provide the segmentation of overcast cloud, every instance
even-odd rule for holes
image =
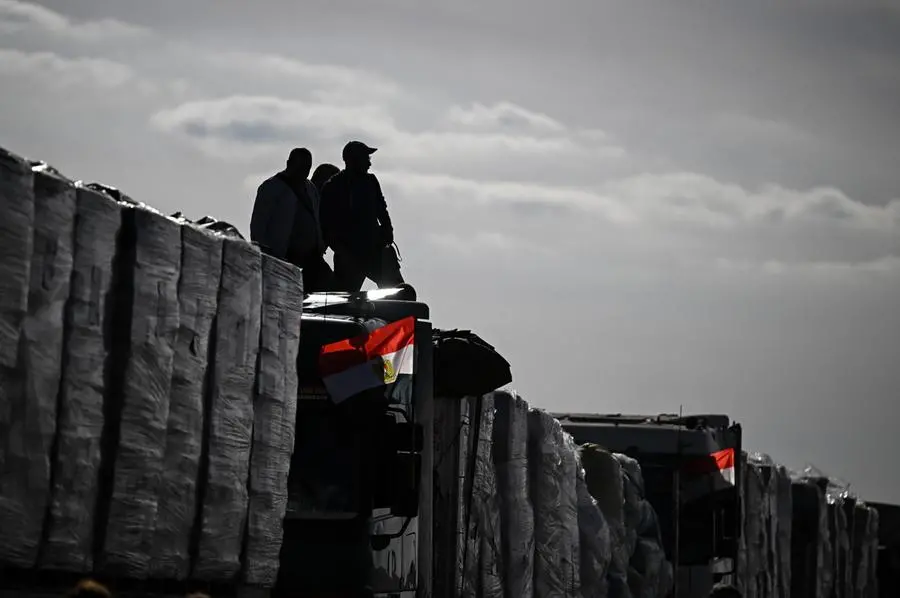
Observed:
[[[356,137],[380,148],[373,160],[393,213],[407,277],[429,304],[438,326],[471,328],[495,345],[513,364],[516,389],[532,403],[549,409],[592,412],[725,412],[744,424],[746,444],[798,469],[809,463],[851,482],[864,498],[900,501],[900,479],[894,465],[900,439],[895,430],[900,394],[900,174],[900,12],[867,3],[729,3],[693,1],[638,3],[586,0],[559,5],[529,0],[451,3],[416,0],[309,2],[199,0],[144,3],[0,0],[0,145],[50,162],[70,177],[107,182],[164,211],[219,217],[247,230],[256,184],[280,168],[292,146],[307,145],[317,161],[338,162],[343,142]]]

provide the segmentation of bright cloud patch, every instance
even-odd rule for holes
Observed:
[[[149,83],[142,81],[130,67],[120,63],[100,58],[67,58],[51,52],[24,52],[16,50],[0,49],[0,75],[4,76],[25,78],[38,81],[56,89],[62,89],[73,85],[94,86],[104,89],[111,89],[139,83],[136,87],[145,92],[149,90]]]
[[[80,41],[95,42],[118,40],[142,36],[148,33],[144,28],[112,19],[106,19],[87,21],[76,21],[54,11],[32,3],[15,0],[0,0],[0,33],[14,33],[39,31]]]

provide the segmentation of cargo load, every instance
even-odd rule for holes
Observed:
[[[301,271],[246,242],[236,227],[211,217],[167,216],[110,185],[71,180],[50,165],[0,151],[0,597],[67,591],[73,580],[94,576],[129,594],[170,595],[201,589],[215,596],[247,593],[512,598],[702,598],[715,581],[730,581],[751,598],[877,598],[880,576],[893,568],[884,551],[900,542],[884,539],[898,517],[887,505],[867,505],[843,483],[810,467],[794,473],[765,454],[743,451],[740,426],[726,416],[550,414],[505,387],[513,380],[511,366],[496,348],[469,330],[438,330],[431,325],[429,307],[398,290],[304,295]],[[402,327],[409,358],[399,369],[382,354],[366,354],[369,339]],[[366,358],[338,368],[369,390],[337,390],[318,360],[330,347],[337,362],[355,351]],[[880,527],[881,513],[894,513],[890,526]]]

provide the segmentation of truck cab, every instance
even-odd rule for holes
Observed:
[[[430,587],[431,515],[431,446],[430,442],[432,405],[432,331],[427,304],[394,299],[391,289],[352,294],[332,293],[310,295],[304,302],[298,360],[299,387],[294,451],[289,476],[288,507],[284,524],[284,536],[276,594],[296,596],[347,595],[414,596]],[[354,337],[408,316],[416,317],[414,376],[405,386],[362,393],[337,405],[330,399],[317,371],[318,352],[323,345]]]
[[[643,472],[646,497],[658,515],[666,557],[676,569],[674,596],[688,598],[706,596],[715,582],[736,572],[740,527],[740,495],[738,481],[740,477],[741,427],[724,415],[698,415],[694,416],[555,413],[565,430],[572,435],[577,444],[594,443],[611,451],[625,454],[638,460]]]

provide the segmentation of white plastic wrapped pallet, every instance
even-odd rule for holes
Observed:
[[[470,550],[479,550],[479,546],[469,544],[469,517],[471,502],[472,469],[474,465],[471,461],[474,452],[471,443],[475,435],[472,431],[472,423],[475,410],[474,404],[475,398],[467,398],[461,404],[458,452],[458,469],[460,492],[457,507],[457,515],[456,568],[455,588],[458,596],[474,596],[477,591],[477,586],[473,584],[476,577],[474,565],[477,561],[478,557],[472,554]]]
[[[584,598],[607,598],[609,591],[607,576],[612,556],[612,540],[610,528],[597,502],[589,491],[580,455],[571,436],[566,434],[566,448],[576,455],[576,489],[579,531],[581,592]]]
[[[674,585],[674,576],[672,566],[667,560],[662,544],[661,532],[656,514],[651,505],[646,499],[642,499],[641,506],[642,517],[638,532],[638,538],[635,552],[631,561],[631,568],[640,575],[640,583],[636,595],[645,598],[661,598],[667,595]]]
[[[837,483],[833,480],[829,480],[826,496],[829,512],[829,527],[833,544],[833,560],[831,566],[834,576],[833,594],[834,598],[852,598],[852,579],[850,572],[852,565],[852,557],[850,541],[850,523],[847,518],[845,508],[845,501],[851,497],[845,485]]]
[[[500,514],[501,520],[501,536],[503,540],[504,586],[508,596],[518,598],[533,598],[534,552],[534,512],[529,493],[528,450],[528,403],[511,392],[493,392],[495,412],[493,444],[499,494],[502,506]]]
[[[0,369],[0,373],[5,379],[17,365],[19,341],[23,322],[27,309],[31,257],[33,249],[34,202],[33,173],[27,160],[0,147]],[[0,438],[8,438],[9,413],[0,409]],[[4,463],[6,444],[0,440],[0,470]],[[9,392],[3,387],[2,392]]]
[[[776,497],[777,525],[777,560],[778,564],[777,579],[778,594],[779,598],[789,598],[791,593],[792,557],[792,541],[793,509],[791,481],[788,471],[784,466],[778,465],[776,469],[777,480]]]
[[[535,596],[552,598],[558,596],[574,597],[580,595],[578,554],[579,550],[578,541],[577,500],[575,488],[574,454],[568,457],[564,454],[562,427],[559,422],[544,411],[533,409],[529,412],[529,462],[532,499],[535,511],[535,543],[534,590]]]
[[[672,587],[673,579],[672,571],[665,558],[658,521],[652,507],[646,499],[642,472],[639,464],[635,459],[619,454],[614,454],[616,459],[622,467],[625,502],[626,550],[630,551],[628,563],[628,582],[631,595],[637,598],[655,598],[665,596]]]
[[[818,517],[816,540],[816,561],[815,580],[810,580],[816,589],[816,597],[830,598],[834,582],[834,575],[830,565],[833,561],[833,554],[832,543],[828,520],[828,511],[825,492],[827,485],[827,477],[811,466],[806,468],[800,473],[792,476],[794,482],[803,484],[815,491]]]
[[[588,444],[580,447],[579,451],[582,464],[585,469],[585,479],[588,489],[600,508],[609,527],[611,540],[610,553],[610,562],[607,573],[608,597],[613,598],[631,598],[631,592],[628,583],[628,568],[631,557],[626,545],[626,537],[624,507],[625,502],[624,493],[625,476],[619,462],[612,453],[596,445]]]
[[[478,536],[480,541],[479,578],[479,597],[488,598],[500,598],[504,597],[503,574],[504,570],[500,513],[501,508],[493,452],[493,432],[495,417],[495,412],[493,396],[489,394],[482,398],[482,413],[477,441],[478,449],[473,494],[474,502],[478,510]]]
[[[298,377],[296,365],[299,345],[303,292],[301,270],[290,264],[264,254],[262,260],[262,310],[257,391],[254,403],[254,422],[249,491],[249,509],[243,578],[246,583],[266,587],[273,586],[277,578],[283,536],[282,523],[287,505],[287,484],[293,446],[297,405]]]
[[[57,399],[62,368],[65,305],[69,294],[72,265],[72,249],[76,202],[75,189],[69,181],[44,164],[33,166],[33,201],[34,219],[32,240],[27,306],[19,335],[8,332],[3,335],[16,343],[17,357],[14,366],[1,373],[5,378],[0,384],[5,396],[2,409],[9,415],[0,418],[5,424],[1,442],[6,443],[0,470],[0,560],[19,567],[33,567],[37,562],[45,515],[51,492],[51,465],[57,415]],[[7,283],[14,304],[20,305],[21,256],[9,255],[15,261],[7,266],[14,279]],[[4,194],[23,191],[20,185],[28,179],[20,172],[10,180],[4,177],[4,184],[18,184],[18,188],[4,187]],[[17,199],[12,195],[3,201],[4,213],[0,217],[15,219],[23,214],[6,209],[6,204]],[[21,241],[17,233],[10,239],[3,239],[3,243]],[[27,203],[28,195],[21,197]]]
[[[165,453],[151,554],[150,577],[183,581],[190,573],[189,545],[197,510],[197,489],[202,449],[209,341],[217,304],[222,267],[222,238],[186,223],[181,224],[181,274],[178,285],[179,325],[174,348],[175,352],[168,414]]]
[[[261,279],[261,254],[255,247],[243,241],[228,238],[224,240],[222,272],[216,322],[215,345],[210,366],[213,370],[210,392],[210,415],[208,423],[207,472],[202,484],[204,488],[198,555],[193,568],[193,574],[197,579],[222,581],[233,579],[240,571],[240,560],[246,522],[248,499],[247,483],[249,474],[253,421],[253,401],[260,329],[262,284]]]
[[[492,596],[497,597],[504,595],[503,585],[502,548],[499,494],[494,464],[493,447],[494,405],[492,395],[468,398],[463,416],[467,423],[460,442],[465,445],[464,458],[459,461],[465,481],[460,508],[460,529],[464,535],[459,544],[458,560],[461,572],[460,595],[470,597]]]
[[[103,553],[103,570],[111,574],[140,579],[148,576],[166,444],[166,433],[176,336],[179,322],[178,287],[181,259],[181,229],[177,222],[154,211],[138,207],[125,207],[123,211],[123,227],[128,227],[133,235],[133,261],[122,266],[131,269],[130,285],[120,287],[118,301],[130,305],[130,335],[127,346],[116,348],[127,352],[121,397],[112,397],[121,401],[118,442]],[[120,248],[121,256],[129,250]]]
[[[11,446],[14,403],[22,401],[22,373],[17,369],[22,328],[28,307],[28,295],[34,232],[34,177],[30,165],[20,157],[0,147],[0,397],[4,399],[0,403],[0,525],[4,530],[8,520],[15,526],[21,507],[15,494],[17,468],[22,466],[15,448]],[[23,539],[4,532],[0,536],[0,563],[30,565],[32,547],[22,545]]]
[[[42,551],[41,566],[45,568],[85,573],[91,572],[93,565],[94,509],[98,496],[98,479],[101,460],[101,445],[104,422],[104,397],[109,355],[109,303],[117,236],[121,226],[121,208],[113,199],[76,183],[77,200],[71,290],[65,318],[66,343],[60,392],[54,483],[48,522],[47,541]]]

